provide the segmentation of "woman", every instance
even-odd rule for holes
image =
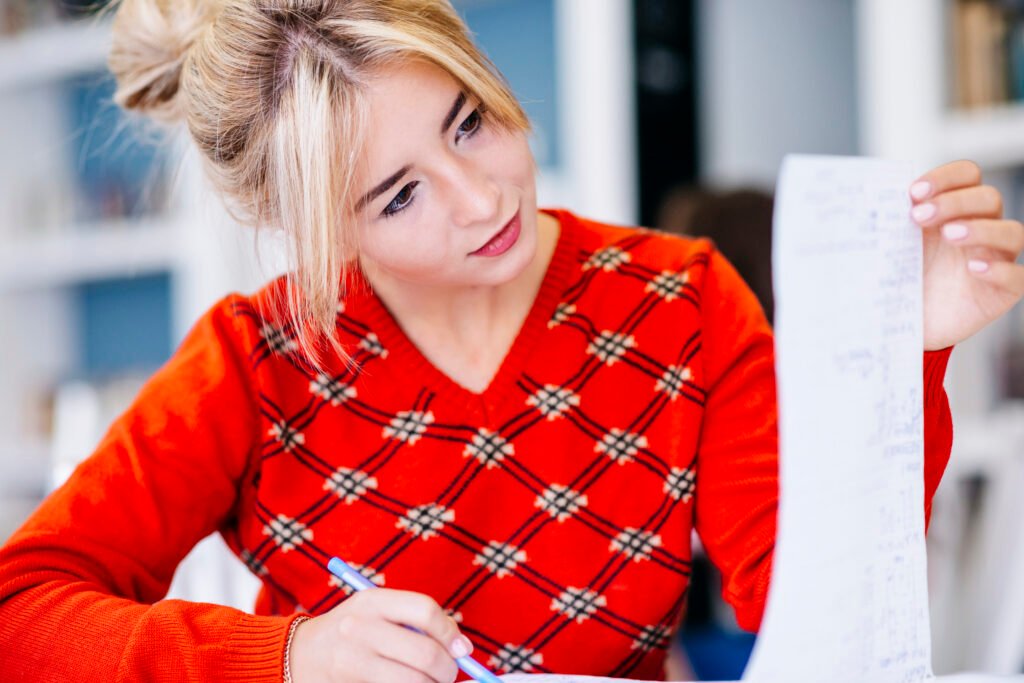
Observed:
[[[665,649],[685,598],[692,527],[699,531],[744,627],[757,628],[768,588],[777,498],[776,413],[770,331],[750,291],[710,244],[597,223],[563,211],[537,210],[526,118],[446,1],[429,0],[124,0],[118,10],[111,64],[119,80],[118,102],[166,121],[183,117],[217,185],[241,216],[288,231],[296,270],[252,296],[229,296],[210,310],[69,482],[46,501],[0,552],[0,668],[19,679],[135,680],[452,681],[457,674],[452,658],[468,651],[497,671],[555,671],[660,678]],[[1024,239],[1024,226],[1002,219],[999,194],[981,184],[974,164],[957,163],[934,170],[911,189],[926,238],[926,481],[929,501],[949,455],[951,428],[941,381],[950,347],[1009,309],[1024,288],[1024,274],[1013,263]],[[176,565],[195,542],[216,529],[264,583],[253,616],[220,606],[161,601]],[[385,589],[348,596],[324,569],[332,554],[349,560]]]

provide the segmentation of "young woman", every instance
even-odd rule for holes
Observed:
[[[0,550],[0,666],[5,680],[452,681],[458,675],[451,657],[470,651],[496,671],[570,672],[657,679],[685,596],[693,528],[724,575],[724,592],[745,628],[757,629],[768,589],[777,501],[776,413],[770,328],[751,293],[711,244],[594,222],[563,210],[537,210],[526,117],[445,0],[125,0],[118,9],[112,58],[120,104],[170,122],[183,118],[224,197],[254,224],[280,226],[292,239],[296,270],[252,296],[231,295],[210,309],[83,465]],[[951,425],[941,382],[950,348],[1006,311],[1024,291],[1024,273],[1013,261],[1024,243],[1024,226],[1001,218],[1000,194],[981,184],[977,166],[961,161],[932,171],[910,189],[925,237],[926,485],[930,501],[950,451]],[[216,530],[264,583],[253,615],[214,605],[162,600],[176,566],[194,543]],[[324,568],[332,554],[353,563],[384,589],[349,596]]]

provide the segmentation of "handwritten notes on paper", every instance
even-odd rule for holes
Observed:
[[[919,683],[931,678],[923,504],[921,235],[910,219],[908,189],[915,175],[909,164],[867,159],[799,156],[786,159],[777,188],[773,256],[776,303],[776,343],[780,428],[780,508],[771,587],[765,618],[744,679],[763,683],[815,681],[881,683]],[[607,683],[615,679],[551,675],[503,677],[509,683]],[[994,681],[994,677],[971,675],[948,678],[959,683]]]
[[[921,232],[910,222],[907,189],[914,178],[911,165],[873,160],[794,157],[784,163],[777,196],[774,271],[777,306],[776,328],[780,415],[780,509],[771,590],[763,628],[745,678],[757,681],[919,681],[930,675],[930,648],[923,527]]]

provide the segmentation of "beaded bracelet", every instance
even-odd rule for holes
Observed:
[[[297,628],[301,623],[312,618],[308,616],[299,616],[291,623],[286,641],[285,653],[283,667],[283,683],[292,683],[290,664],[292,642]]]

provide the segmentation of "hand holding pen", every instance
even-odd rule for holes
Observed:
[[[376,590],[358,592],[327,613],[304,622],[296,629],[291,650],[291,675],[294,683],[318,683],[327,681],[341,683],[451,683],[457,676],[456,658],[468,657],[472,644],[460,633],[456,624],[432,598],[419,593],[381,588]]]

